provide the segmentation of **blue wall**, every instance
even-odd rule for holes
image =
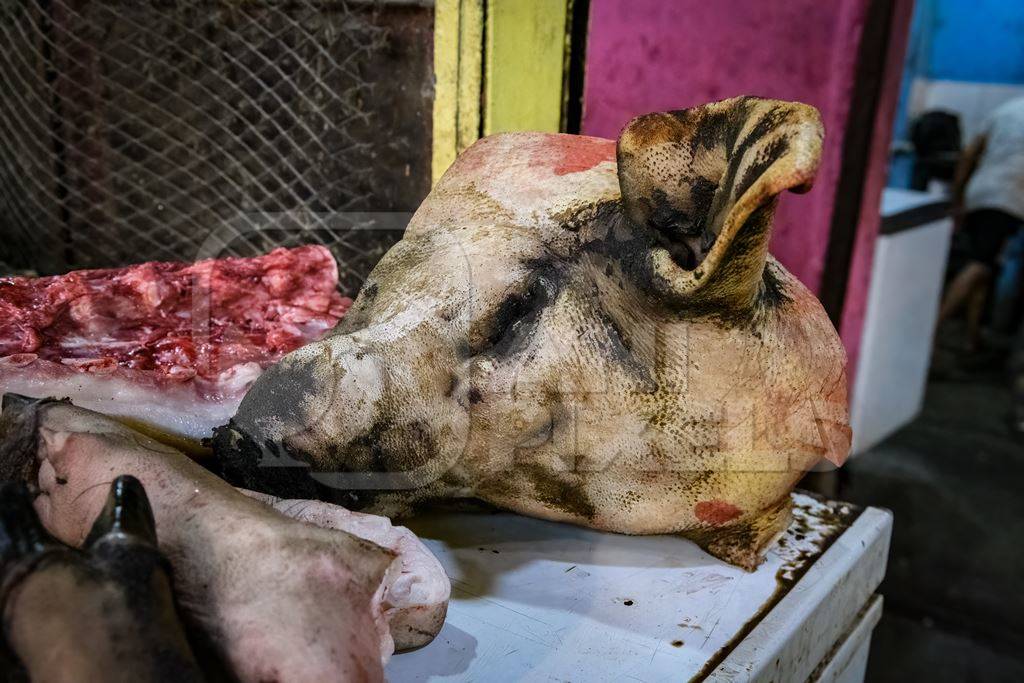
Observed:
[[[918,0],[918,11],[931,12],[930,39],[928,43],[925,77],[935,79],[999,83],[1024,83],[1024,0]]]
[[[1024,84],[1024,0],[917,0],[908,43],[900,100],[894,124],[894,141],[903,141],[909,138],[907,107],[912,83],[917,78],[988,83]],[[892,159],[888,185],[896,187],[908,187],[912,160],[909,155],[898,155]]]

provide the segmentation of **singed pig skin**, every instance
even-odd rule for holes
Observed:
[[[230,424],[218,430],[213,443],[229,481],[286,498],[323,497],[355,509],[394,516],[425,500],[471,496],[520,513],[622,533],[682,533],[719,557],[751,570],[790,521],[789,493],[805,471],[824,458],[841,465],[850,446],[844,350],[824,309],[809,290],[767,254],[773,216],[780,192],[809,190],[819,162],[823,132],[817,110],[797,103],[742,97],[681,111],[642,116],[629,123],[618,140],[536,133],[511,133],[485,137],[461,154],[413,216],[404,236],[375,267],[347,315],[326,338],[290,353],[252,385]]]
[[[174,606],[167,564],[157,550],[152,517],[139,482],[121,478],[111,488],[107,506],[95,522],[83,552],[58,543],[41,527],[24,484],[7,484],[0,491],[2,552],[0,600],[4,639],[32,683],[120,683],[197,683],[204,679],[188,643]]]
[[[185,615],[214,641],[214,648],[241,682],[382,681],[382,667],[393,648],[380,600],[399,569],[394,552],[346,533],[296,521],[242,494],[178,452],[101,415],[60,402],[5,398],[3,415],[6,432],[25,438],[35,431],[35,467],[40,493],[34,504],[42,522],[53,536],[73,546],[83,543],[92,520],[103,506],[104,486],[119,474],[131,474],[143,483],[151,500],[161,549],[174,567],[174,592]]]

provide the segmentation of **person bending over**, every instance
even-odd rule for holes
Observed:
[[[1024,226],[1024,96],[1003,104],[992,113],[984,124],[982,131],[965,151],[954,180],[953,195],[954,216],[960,229],[965,233],[968,252],[968,262],[952,281],[946,291],[940,309],[938,323],[942,322],[966,307],[967,331],[967,351],[972,352],[979,350],[981,325],[987,296],[997,260],[1007,241]]]

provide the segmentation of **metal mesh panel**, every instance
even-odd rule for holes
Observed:
[[[278,244],[320,242],[330,247],[342,264],[344,290],[354,290],[397,233],[356,230],[339,212],[409,209],[378,194],[381,138],[392,139],[373,105],[379,80],[389,77],[387,58],[394,50],[382,3],[315,0],[224,2],[209,0],[117,1],[69,0],[0,0],[0,261],[46,273],[81,267],[103,267],[154,259],[190,259],[215,253],[253,254]],[[424,65],[416,65],[405,77],[425,81]],[[406,145],[429,147],[429,139],[418,133]]]

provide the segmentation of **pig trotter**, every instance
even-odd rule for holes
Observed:
[[[155,523],[151,507],[142,484],[133,476],[123,475],[114,480],[105,505],[97,518],[86,539],[85,547],[92,548],[111,542],[121,542],[130,537],[146,544],[155,550],[157,546]]]
[[[28,488],[23,483],[8,483],[0,487],[0,599],[4,641],[3,672],[8,678],[22,676],[34,682],[63,681],[204,681],[179,622],[172,597],[168,565],[156,548],[156,534],[146,494],[137,480],[120,476],[113,484],[106,507],[93,526],[85,551],[75,550],[58,542],[46,531],[35,512]],[[81,645],[81,626],[89,627],[89,648]]]
[[[402,566],[396,552],[350,534],[291,519],[266,504],[243,495],[181,453],[104,416],[66,404],[51,403],[37,410],[39,495],[34,503],[44,527],[59,540],[75,545],[85,542],[90,553],[121,569],[127,585],[145,586],[129,562],[117,563],[130,554],[140,566],[160,556],[154,551],[140,559],[140,550],[152,550],[154,518],[161,551],[173,566],[175,592],[186,623],[209,638],[202,645],[240,681],[295,683],[331,680],[370,681],[383,680],[383,663],[395,647],[387,627],[392,591],[410,582],[399,581]],[[139,484],[127,476],[115,480],[110,497],[102,495],[117,474],[130,474],[145,486],[148,504]],[[424,601],[407,599],[401,605],[420,605]]]
[[[243,490],[246,495],[265,503],[288,517],[324,528],[343,531],[377,544],[398,554],[402,569],[384,595],[382,602],[397,652],[413,649],[427,645],[440,630],[444,622],[451,591],[451,585],[443,567],[420,540],[409,529],[392,525],[386,518],[351,511],[343,507],[322,501],[279,499],[269,495]]]
[[[19,482],[5,482],[0,488],[0,616],[2,620],[4,636],[0,643],[0,673],[5,680],[28,681],[28,676],[17,656],[11,652],[7,643],[8,620],[7,615],[8,598],[20,582],[47,558],[54,559],[70,554],[69,550],[54,541],[41,525],[32,507],[31,496],[26,486]]]
[[[46,531],[41,524],[33,509],[31,496],[26,486],[19,482],[5,482],[0,489],[0,562],[3,569],[4,582],[0,596],[6,595],[10,577],[16,566],[30,564],[44,556],[50,550],[61,552],[62,548]]]
[[[42,401],[11,393],[4,393],[0,402],[0,480],[11,481],[30,481],[34,478],[37,466],[35,458],[38,436],[36,426],[36,417],[39,404],[49,400]]]

